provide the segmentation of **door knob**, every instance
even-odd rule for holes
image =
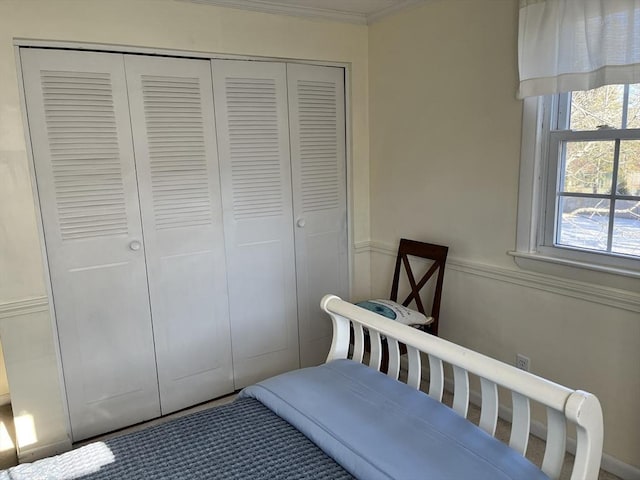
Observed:
[[[134,251],[140,250],[140,249],[142,245],[140,241],[134,240],[135,241],[131,241],[129,245],[129,248]]]
[[[306,222],[304,218],[299,218],[296,223],[297,227],[302,228],[305,226]]]

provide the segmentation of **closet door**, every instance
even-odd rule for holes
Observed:
[[[123,59],[121,55],[113,54],[27,49],[22,49],[21,53],[27,109],[52,287],[72,432],[75,441],[151,418],[160,415],[151,321],[138,201]]]
[[[330,319],[320,308],[320,299],[329,292],[349,299],[348,239],[347,234],[344,86],[344,71],[340,68],[294,64],[287,64],[290,121],[292,170],[294,193],[295,240],[300,349],[302,367],[320,364],[326,360],[332,337],[332,327]]]
[[[219,60],[212,62],[225,230],[235,386],[239,388],[269,376],[299,367],[299,361],[292,203],[285,64],[276,63]]]
[[[210,62],[206,60],[159,58],[129,55],[125,59],[145,245],[162,413],[166,414],[234,391],[226,280],[224,242],[215,133]]]

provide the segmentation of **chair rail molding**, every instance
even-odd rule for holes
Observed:
[[[372,250],[372,242],[370,241],[361,241],[359,242],[355,242],[353,246],[353,253],[355,254],[370,253]]]
[[[37,312],[49,311],[49,304],[47,296],[40,296],[38,297],[33,297],[7,302],[0,303],[0,319],[12,318],[16,316],[25,315]]]
[[[640,313],[640,294],[630,291],[618,289],[537,273],[512,269],[490,265],[450,256],[447,260],[447,269],[467,274],[535,289],[605,305],[621,309]],[[381,242],[368,241],[355,244],[355,251],[359,252],[367,249],[371,252],[396,257],[396,247]]]

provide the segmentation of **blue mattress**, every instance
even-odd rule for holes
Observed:
[[[444,405],[425,394],[358,363],[348,360],[339,360],[321,366],[290,372],[264,381],[245,389],[240,395],[256,398],[303,433],[356,478],[369,480],[384,479],[419,479],[530,480],[548,480],[547,476],[526,459]]]
[[[428,396],[363,365],[347,360],[339,360],[322,366],[290,372],[261,382],[244,390],[239,399],[231,404],[199,412],[156,426],[101,442],[93,443],[67,453],[0,472],[0,480],[31,480],[40,478],[49,480],[180,479],[284,479],[333,480],[355,478],[363,480],[391,479],[468,480],[549,480],[536,466],[448,408]]]

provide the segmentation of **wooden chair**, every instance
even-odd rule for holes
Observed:
[[[403,237],[400,241],[398,250],[390,296],[390,300],[409,307],[413,301],[417,311],[427,316],[433,317],[433,321],[421,329],[437,336],[438,332],[440,308],[445,265],[449,247],[405,239]],[[437,277],[435,283],[433,300],[430,313],[426,312],[421,294],[422,290],[437,272]],[[410,259],[412,257],[417,257],[433,262],[418,282],[414,275]],[[397,301],[402,268],[404,267],[411,291],[402,302]]]
[[[432,317],[432,321],[425,325],[412,325],[413,327],[434,335],[438,336],[439,317],[445,265],[449,247],[405,239],[401,239],[398,250],[395,267],[390,297],[391,301],[421,313],[425,317]],[[431,262],[426,271],[418,281],[416,279],[411,261],[412,257],[419,258]],[[398,301],[402,269],[404,270],[409,284],[410,292],[402,302]],[[428,285],[433,285],[430,281],[436,274],[435,283],[428,291],[433,291],[433,298],[431,302],[431,309],[428,314],[424,305],[428,304],[422,290]],[[382,342],[382,357],[380,371],[387,372],[389,355],[386,341]],[[369,300],[371,301],[359,302],[358,305],[389,317],[394,318],[377,310],[377,306],[382,300]],[[365,332],[365,352],[370,353],[370,339]],[[406,347],[401,343],[400,348],[400,354],[406,354]],[[383,301],[390,306],[389,302]],[[416,305],[412,308],[412,303]]]

